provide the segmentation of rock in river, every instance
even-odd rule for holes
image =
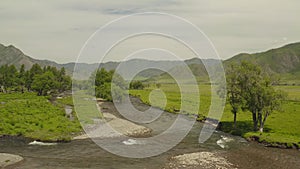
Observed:
[[[0,168],[2,168],[10,165],[15,164],[23,160],[23,158],[21,156],[17,155],[10,154],[4,153],[0,153]]]

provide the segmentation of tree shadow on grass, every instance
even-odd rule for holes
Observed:
[[[250,121],[237,121],[236,126],[236,128],[234,128],[234,124],[233,122],[227,121],[221,122],[221,126],[220,124],[219,129],[220,130],[224,132],[229,133],[234,135],[243,136],[247,133],[250,132],[254,132],[253,127],[253,122],[249,120]],[[271,132],[271,129],[267,127],[264,127],[264,132]]]

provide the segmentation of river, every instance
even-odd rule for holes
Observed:
[[[208,141],[203,144],[198,144],[198,138],[203,124],[197,122],[194,126],[189,134],[174,148],[158,156],[142,159],[136,159],[120,157],[112,154],[102,149],[90,139],[74,140],[68,143],[59,143],[55,145],[47,146],[29,145],[30,141],[22,138],[13,138],[9,137],[0,139],[0,152],[15,154],[24,157],[24,161],[15,165],[6,168],[27,169],[81,169],[85,168],[100,169],[150,169],[171,168],[166,164],[170,163],[170,159],[175,156],[188,153],[199,152],[212,152],[225,159],[229,162],[236,168],[248,169],[259,168],[269,169],[284,168],[293,169],[299,168],[300,164],[300,153],[298,150],[271,148],[255,143],[250,143],[239,137],[216,131]],[[147,127],[153,129],[155,135],[165,129],[172,121],[176,115],[168,113],[163,113],[156,123],[145,125]],[[112,103],[105,103],[104,106],[107,112],[115,113]],[[223,138],[229,138],[233,140],[224,144],[224,148],[217,142]],[[190,166],[190,168],[207,168],[202,166]],[[137,102],[137,106],[147,106]]]

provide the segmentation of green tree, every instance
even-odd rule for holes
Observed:
[[[256,131],[258,127],[258,112],[262,110],[262,107],[257,103],[259,103],[262,96],[261,95],[261,85],[263,78],[262,72],[259,66],[256,65],[248,62],[242,62],[238,71],[237,77],[238,79],[238,84],[240,88],[241,92],[241,96],[245,99],[245,104],[241,106],[245,110],[249,110],[252,114],[253,125],[253,129]]]
[[[40,65],[38,64],[34,64],[28,72],[26,72],[25,81],[25,85],[28,91],[32,90],[31,89],[34,78],[36,75],[40,75],[43,74],[43,71]]]
[[[101,69],[96,71],[95,80],[95,85],[98,86],[104,85],[104,83],[110,83],[112,80],[112,74],[104,69],[105,68],[101,68]]]
[[[264,87],[262,91],[263,93],[263,97],[261,103],[263,107],[263,108],[259,115],[259,123],[260,125],[259,130],[261,133],[263,132],[266,120],[272,112],[281,110],[282,103],[286,98],[286,93],[280,90],[278,90],[276,91],[268,82]]]
[[[16,89],[18,85],[18,80],[17,75],[18,77],[18,72],[15,66],[13,65],[7,66],[9,65],[5,65],[0,67],[1,71],[0,69],[1,86],[1,90],[4,92],[10,92],[12,90],[16,90]]]
[[[111,81],[114,85],[119,87],[121,89],[125,89],[127,88],[127,84],[123,77],[119,74],[114,71],[109,71],[109,73],[110,73],[112,77]]]
[[[140,90],[144,89],[144,86],[142,82],[140,81],[132,81],[130,84],[130,89],[136,89]]]
[[[123,89],[118,86],[114,84],[112,84],[111,88],[111,92],[112,98],[115,100],[113,101],[122,102],[124,98],[126,93],[124,91],[124,89]]]
[[[228,101],[232,108],[231,111],[233,113],[234,129],[236,128],[237,114],[238,111],[243,103],[243,99],[241,93],[241,89],[239,85],[238,77],[240,67],[237,66],[239,65],[233,64],[228,68],[226,74],[227,74],[226,78],[227,84],[227,93]]]
[[[61,92],[66,91],[71,89],[71,84],[72,82],[71,77],[66,75],[66,72],[64,67],[63,67],[59,70],[61,71],[54,70],[55,73],[56,71],[57,77],[56,75],[57,79],[58,83],[59,81],[58,86],[58,91]]]
[[[230,74],[235,77],[228,76],[229,81],[233,79],[238,82],[234,86],[233,82],[229,83],[229,92],[234,91],[238,93],[238,97],[234,96],[235,101],[238,101],[241,106],[243,110],[248,110],[252,113],[253,127],[254,131],[258,131],[258,125],[260,131],[263,132],[264,125],[267,118],[272,112],[279,109],[281,105],[282,100],[284,99],[283,95],[281,91],[276,91],[272,85],[273,84],[269,75],[263,73],[259,66],[248,62],[242,62],[240,66],[233,72]],[[233,110],[239,106],[234,104],[232,106]]]
[[[19,76],[18,77],[19,81],[18,81],[21,92],[24,93],[24,91],[26,76],[25,66],[26,65],[22,64],[19,72]]]
[[[96,97],[102,98],[108,100],[108,101],[112,101],[111,90],[111,83],[103,83],[102,85],[98,86],[97,85],[95,89],[96,91]]]
[[[50,92],[53,92],[53,89],[55,89],[57,85],[57,82],[55,81],[55,77],[51,71],[46,71],[46,72],[40,75],[39,74],[35,76],[34,75],[34,79],[32,83],[32,89],[38,93],[38,95],[46,95]]]
[[[29,71],[25,71],[25,65],[21,65],[19,72],[14,65],[9,66],[5,65],[0,67],[0,92],[21,91],[23,94],[26,87],[28,92],[33,90],[38,91],[38,95],[45,95],[46,91],[50,91],[49,86],[52,92],[56,91],[61,92],[71,89],[71,80],[70,76],[66,75],[64,67],[60,71],[55,67],[47,66],[42,69],[39,64],[34,64]],[[49,78],[47,83],[45,83],[45,78]],[[39,82],[38,83],[38,79],[43,80],[42,82]],[[45,84],[45,89],[42,89],[44,86]],[[38,84],[40,83],[40,87]]]
[[[159,88],[161,87],[161,84],[160,83],[156,83],[156,87]]]
[[[94,85],[92,89],[95,90],[96,97],[98,97],[111,101],[112,101],[114,97],[116,100],[121,101],[123,100],[124,92],[123,92],[125,88],[126,84],[125,80],[118,74],[113,71],[107,71],[103,68],[101,68],[101,69],[94,72],[91,76],[88,83],[93,84],[93,80],[95,81]]]

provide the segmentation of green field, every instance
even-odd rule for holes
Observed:
[[[227,103],[221,120],[222,124],[222,130],[236,135],[240,135],[244,137],[259,136],[259,141],[263,142],[264,141],[275,145],[278,144],[284,144],[288,147],[295,146],[300,146],[300,86],[276,86],[276,88],[288,92],[288,99],[284,103],[282,107],[282,111],[273,113],[268,118],[265,125],[265,132],[261,134],[257,132],[252,132],[252,117],[250,112],[246,112],[240,111],[237,116],[237,129],[232,131],[233,121],[233,116],[230,110],[232,108]],[[158,103],[162,102],[161,101],[150,103],[154,106],[160,107],[167,111],[171,112],[175,112],[180,109],[181,101],[180,97],[181,97],[178,86],[175,84],[162,84],[159,89],[164,92],[167,98],[167,102],[166,107],[161,107]],[[202,116],[206,116],[209,110],[210,102],[210,85],[199,85],[200,97],[200,103],[199,112],[187,112],[187,114],[199,114],[201,119]],[[130,93],[135,96],[140,97],[143,102],[150,104],[149,97],[152,90],[157,88],[153,85],[150,85],[149,87],[143,90],[131,90]],[[190,99],[186,103],[189,105],[193,105],[195,95],[191,91],[190,95]],[[162,99],[158,97],[151,100],[157,100]],[[151,97],[155,97],[155,94],[151,94]]]
[[[4,94],[0,93],[0,135],[22,136],[43,141],[69,141],[73,135],[81,131],[81,127],[77,120],[71,121],[65,116],[64,108],[61,103],[55,105],[50,102],[47,97],[42,96],[38,96],[34,93],[27,93],[23,94],[19,93],[8,94]],[[61,102],[69,102],[64,100]]]
[[[78,91],[74,93],[76,94],[74,96],[73,94],[74,103],[72,102],[72,98],[70,98],[67,102],[74,104],[75,104],[75,108],[76,114],[81,124],[92,124],[94,123],[94,119],[100,119],[103,117],[97,106],[95,99],[94,101],[95,97],[94,96],[87,94],[86,95],[86,91]]]
[[[175,84],[163,84],[159,89],[160,90],[155,90],[153,89],[157,89],[154,85],[149,86],[151,87],[146,88],[143,90],[131,90],[130,93],[131,95],[139,97],[144,103],[149,104],[153,105],[151,106],[159,107],[169,112],[174,113],[178,112],[180,110],[181,102],[182,101],[180,92],[179,87]],[[185,100],[183,100],[183,103],[187,104],[187,108],[188,110],[188,107],[193,107],[194,112],[187,111],[185,108],[184,113],[189,114],[198,114],[198,113],[204,116],[207,115],[209,109],[210,103],[210,86],[208,85],[203,85],[198,87],[200,95],[200,107],[197,109],[194,108],[195,104],[195,98],[197,98],[193,90],[188,93],[187,92],[188,98]],[[162,102],[163,98],[161,98],[159,94],[155,94],[157,93],[161,93],[158,91],[161,91],[166,95],[167,99],[167,103],[165,107],[163,107],[159,104]],[[150,93],[154,100],[151,104],[149,98]],[[184,86],[188,88],[188,85]],[[152,95],[151,93],[153,90]]]

